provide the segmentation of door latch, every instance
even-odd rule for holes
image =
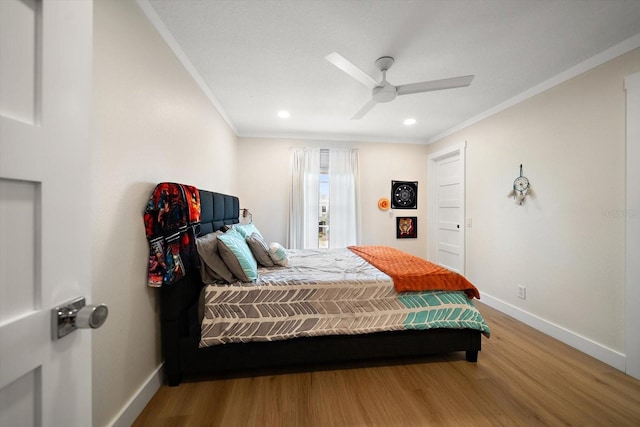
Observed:
[[[97,305],[87,305],[84,297],[79,297],[62,305],[52,309],[52,333],[54,341],[61,338],[79,328],[89,328],[94,329],[98,328],[104,324],[108,315],[108,308],[105,304]]]

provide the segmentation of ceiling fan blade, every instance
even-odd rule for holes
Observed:
[[[375,100],[371,99],[350,119],[353,120],[358,120],[365,116],[376,104],[377,103]]]
[[[325,57],[325,59],[364,85],[371,89],[379,86],[379,83],[374,79],[358,67],[349,61],[337,52],[333,52]]]
[[[447,89],[469,86],[474,77],[472,74],[468,76],[463,76],[438,80],[428,81],[410,84],[396,86],[397,91],[397,95],[402,95]]]

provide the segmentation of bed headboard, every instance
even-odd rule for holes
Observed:
[[[224,225],[234,224],[239,222],[239,201],[238,197],[208,191],[200,189],[201,221],[198,236],[202,236],[218,230]]]

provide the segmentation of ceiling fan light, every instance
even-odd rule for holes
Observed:
[[[280,118],[285,119],[290,117],[290,113],[288,111],[284,110],[280,110],[279,112],[278,110],[277,116]]]
[[[416,119],[414,118],[408,118],[403,121],[403,123],[404,125],[409,126],[414,125],[416,123]]]

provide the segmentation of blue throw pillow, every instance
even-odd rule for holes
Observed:
[[[232,226],[232,230],[233,229],[240,233],[245,239],[249,237],[254,233],[256,233],[261,237],[263,237],[256,227],[253,223],[248,223],[250,224],[235,224]]]
[[[243,236],[235,230],[231,229],[218,237],[218,249],[221,257],[231,272],[240,280],[244,282],[251,282],[256,281],[258,276],[257,271],[257,262],[252,253]]]

